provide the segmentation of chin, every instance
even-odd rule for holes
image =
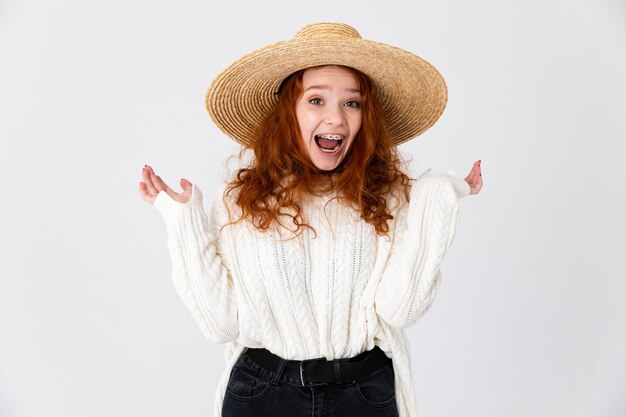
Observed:
[[[336,166],[331,166],[333,167],[327,166],[321,166],[316,164],[315,166],[321,171],[325,172],[329,172],[327,173],[334,171],[336,168]]]
[[[312,161],[313,165],[319,170],[321,171],[330,172],[334,170],[341,165],[343,158],[337,161],[338,160],[320,160],[316,158],[315,157]]]

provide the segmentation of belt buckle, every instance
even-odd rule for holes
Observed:
[[[302,387],[327,386],[331,384],[327,383],[322,383],[306,384],[304,376],[304,367],[303,369],[304,364],[308,362],[321,361],[326,361],[326,357],[322,357],[320,358],[308,359],[300,361],[299,368]]]

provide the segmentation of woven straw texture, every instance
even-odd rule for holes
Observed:
[[[354,68],[369,76],[373,83],[376,96],[385,114],[388,132],[395,146],[419,135],[432,126],[443,112],[447,101],[447,89],[444,79],[432,65],[416,55],[396,47],[364,39],[350,25],[335,23],[318,23],[303,27],[292,39],[275,43],[249,53],[222,71],[211,84],[206,93],[206,107],[209,114],[218,127],[227,135],[244,146],[250,146],[254,143],[257,126],[266,118],[278,101],[277,91],[282,81],[291,74],[301,69],[323,65],[341,65]]]

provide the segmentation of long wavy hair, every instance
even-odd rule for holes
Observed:
[[[297,236],[306,228],[314,230],[303,218],[300,205],[304,195],[319,195],[332,191],[340,202],[354,208],[366,222],[371,223],[379,235],[387,235],[389,228],[388,222],[392,219],[390,201],[409,200],[410,179],[403,171],[403,163],[400,159],[396,147],[391,145],[385,125],[384,115],[374,96],[373,85],[367,76],[352,68],[344,67],[356,77],[361,95],[362,124],[347,155],[338,167],[330,172],[319,170],[313,163],[305,151],[296,114],[296,104],[303,94],[302,78],[305,70],[301,70],[293,74],[282,83],[277,106],[260,125],[252,149],[255,156],[247,167],[239,169],[225,189],[224,199],[236,190],[233,198],[240,209],[240,217],[227,224],[233,224],[248,218],[258,230],[264,231],[276,224],[291,231]],[[285,218],[296,227],[287,227],[284,223]],[[249,148],[244,148],[241,155]]]

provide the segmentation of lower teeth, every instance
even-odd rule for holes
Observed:
[[[328,153],[332,153],[336,151],[341,145],[341,142],[340,142],[332,149],[326,149],[318,146],[322,152]]]

